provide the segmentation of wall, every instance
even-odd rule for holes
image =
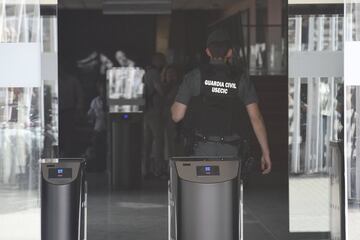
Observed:
[[[156,51],[159,52],[166,54],[169,46],[169,40],[171,21],[171,15],[160,15],[155,19],[157,19],[156,34]]]
[[[172,16],[170,36],[169,43],[169,47],[173,52],[176,64],[177,63],[185,64],[189,66],[193,66],[197,64],[200,60],[205,60],[204,55],[206,46],[206,42],[208,31],[208,26],[216,20],[219,16],[218,11],[192,10],[179,10],[173,12]]]

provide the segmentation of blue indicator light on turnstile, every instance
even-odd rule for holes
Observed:
[[[57,169],[57,174],[63,174],[64,173],[64,169],[60,168]]]
[[[206,172],[211,172],[211,167],[210,166],[206,166],[205,169]]]
[[[129,115],[128,114],[124,114],[123,116],[122,114],[122,119],[126,120],[129,119]]]

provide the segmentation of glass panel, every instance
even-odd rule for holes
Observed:
[[[345,6],[345,14],[346,18],[345,27],[346,31],[345,46],[345,57],[346,61],[345,72],[345,82],[346,86],[345,97],[345,147],[346,187],[347,185],[346,192],[347,233],[347,240],[355,240],[360,238],[360,230],[358,226],[360,222],[360,132],[359,128],[360,124],[360,119],[359,115],[360,111],[360,86],[358,64],[353,60],[358,58],[360,47],[360,0],[347,0]]]
[[[348,239],[351,240],[360,239],[360,231],[358,227],[360,216],[360,146],[360,133],[359,129],[360,123],[360,87],[347,87],[346,102],[346,126],[348,126],[346,130],[347,131],[346,136],[347,136],[346,143],[347,179],[348,188],[347,186],[348,209],[348,225]]]
[[[243,11],[213,26],[213,28],[219,27],[227,30],[230,34],[233,41],[233,45],[235,54],[235,58],[238,58],[240,65],[245,61],[249,66],[249,71],[250,75],[286,75],[287,71],[287,65],[286,32],[283,25],[250,25],[248,21],[249,14],[247,11]],[[233,31],[237,29],[239,31]]]
[[[343,16],[336,14],[332,15],[305,15],[289,16],[289,51],[343,51]]]
[[[291,226],[293,231],[327,231],[329,218],[329,169],[331,162],[330,145],[331,141],[337,140],[339,134],[334,130],[341,127],[337,117],[337,102],[336,97],[338,90],[342,85],[342,78],[303,78],[295,79],[291,78],[289,81],[289,136],[290,150],[289,154],[290,164],[290,212],[292,215]],[[313,198],[306,201],[299,200],[296,196],[301,190],[305,193],[313,193]],[[316,202],[316,206],[313,210],[310,206]],[[297,216],[298,213],[303,211],[303,216]]]
[[[55,52],[55,53],[58,51],[57,46],[57,17],[55,16],[43,16],[41,17],[42,37],[42,51],[50,53]]]
[[[294,76],[293,73],[288,73],[293,77],[289,79],[289,159],[290,228],[290,232],[330,232],[330,193],[340,198],[338,184],[336,193],[332,190],[330,182],[330,171],[336,156],[333,152],[333,143],[339,139],[339,130],[342,126],[338,116],[339,105],[337,95],[343,85],[342,71],[336,76],[326,76],[326,69],[318,69],[317,76]],[[343,50],[343,19],[342,15],[295,15],[289,17],[289,28],[288,35],[290,55],[300,58],[311,56],[317,57],[326,56],[323,52],[335,52]],[[306,61],[303,66],[307,70]],[[339,64],[342,64],[342,59],[339,59]],[[308,58],[309,62],[314,60]]]
[[[360,1],[358,0],[347,0],[345,5],[346,23],[346,41],[360,41]]]
[[[342,83],[334,85],[333,99],[335,99],[335,103],[336,111],[334,111],[334,115],[332,116],[332,120],[334,127],[332,130],[332,133],[330,143],[330,182],[330,226],[331,240],[340,240],[345,238],[345,230],[344,225],[345,221],[344,214],[344,177],[343,179],[344,171],[344,146],[343,142],[344,124],[344,87]]]
[[[287,71],[287,58],[286,41],[283,35],[283,30],[282,26],[258,26],[254,27],[245,27],[249,28],[249,32],[255,31],[263,33],[262,35],[266,37],[257,39],[256,43],[251,43],[250,46],[250,71],[249,69],[251,75],[285,75]]]
[[[39,177],[39,167],[38,163],[40,158],[42,145],[41,128],[42,130],[42,112],[41,103],[42,93],[41,88],[37,87],[2,87],[0,90],[0,197],[0,222],[1,228],[0,235],[0,239],[26,240],[31,239],[36,240],[40,239]],[[8,4],[6,0],[0,0],[0,46],[11,43],[22,44],[24,45],[29,44],[39,43],[40,39],[40,11],[39,4],[28,5],[25,0],[15,5]],[[0,58],[8,58],[11,56],[5,55],[0,55]],[[25,83],[28,79],[21,79],[21,81]],[[21,71],[21,66],[18,65],[18,70]],[[24,56],[13,56],[20,58]],[[40,56],[33,56],[34,59]]]
[[[51,158],[57,156],[58,136],[58,73],[57,67],[58,63],[57,44],[57,16],[41,16],[42,40],[42,76],[44,92],[43,104],[44,108],[44,147],[43,158]]]

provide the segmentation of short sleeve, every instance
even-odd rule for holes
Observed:
[[[175,101],[181,103],[185,105],[188,105],[192,97],[196,96],[200,94],[200,89],[201,75],[200,70],[196,69],[185,75],[185,76],[179,88]]]
[[[246,106],[253,103],[258,103],[258,97],[254,86],[252,81],[247,77],[242,76],[239,85],[239,95],[245,106]]]

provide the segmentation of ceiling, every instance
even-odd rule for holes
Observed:
[[[239,2],[241,0],[173,0],[173,9],[219,9],[224,8],[232,4]],[[59,0],[59,7],[65,9],[102,9],[103,5],[103,0]],[[113,0],[114,2],[121,0]],[[134,0],[129,0],[130,2]],[[145,2],[147,1],[141,0]]]

